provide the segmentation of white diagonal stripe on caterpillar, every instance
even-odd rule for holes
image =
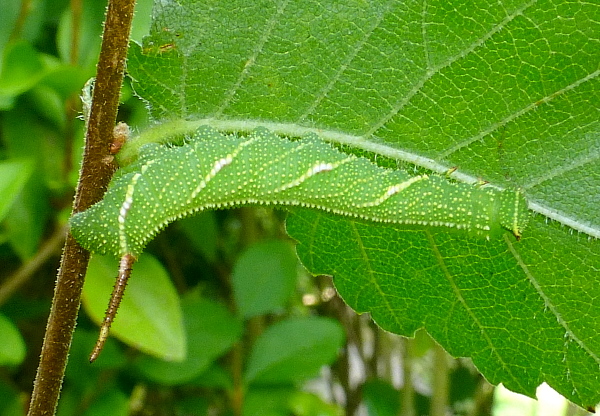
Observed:
[[[142,175],[142,173],[137,173],[133,175],[130,183],[128,184],[124,200],[119,210],[118,220],[119,228],[119,243],[120,247],[123,252],[128,252],[127,236],[125,224],[127,215],[130,209],[133,202],[133,195],[135,191],[135,186],[137,182]]]
[[[327,172],[331,171],[344,164],[356,159],[355,157],[351,156],[340,161],[336,163],[318,162],[309,168],[303,175],[289,183],[279,187],[271,192],[276,193],[281,192],[300,185],[308,179],[318,174],[323,172]]]
[[[360,204],[353,205],[357,208],[362,208],[378,206],[384,202],[388,199],[406,189],[413,184],[422,180],[426,180],[430,177],[427,175],[419,175],[414,177],[413,177],[408,180],[401,183],[390,186],[387,188],[385,193],[374,201]]]
[[[247,146],[258,139],[258,138],[254,136],[247,140],[241,143],[234,151],[222,158],[215,161],[211,170],[194,190],[188,199],[187,202],[189,205],[196,197],[221,170],[225,167],[231,164],[241,151]]]

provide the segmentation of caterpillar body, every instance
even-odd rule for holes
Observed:
[[[72,235],[88,250],[103,254],[138,256],[149,241],[170,222],[202,210],[257,204],[302,206],[377,222],[449,227],[467,230],[488,237],[494,230],[507,229],[519,238],[528,218],[527,202],[519,190],[501,190],[453,182],[439,175],[412,175],[404,171],[381,168],[366,159],[341,152],[316,137],[308,137],[295,141],[282,138],[261,127],[246,136],[226,135],[209,127],[201,127],[181,146],[151,144],[142,146],[137,161],[119,170],[110,185],[104,199],[87,210],[73,216],[70,222]]]

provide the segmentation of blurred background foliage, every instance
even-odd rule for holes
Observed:
[[[410,341],[381,331],[365,316],[356,316],[337,295],[328,276],[308,277],[296,259],[292,243],[283,231],[283,212],[247,208],[203,214],[172,225],[153,242],[136,268],[111,337],[101,357],[91,366],[88,360],[118,267],[115,259],[97,257],[92,260],[84,291],[83,308],[75,334],[58,415],[367,415],[376,416],[439,414],[473,415],[504,414],[552,414],[535,404],[489,385],[468,360],[452,359],[423,332]],[[106,2],[94,0],[1,0],[0,27],[0,416],[25,415],[37,364],[83,148],[84,126],[79,95],[85,82],[94,75]],[[125,84],[119,118],[138,130],[147,122],[146,109]],[[150,0],[139,0],[131,38],[139,42],[148,29],[152,5]],[[562,402],[551,406],[555,414],[574,414],[578,411]]]

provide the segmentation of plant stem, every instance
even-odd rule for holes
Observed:
[[[436,343],[433,348],[434,355],[433,382],[433,395],[431,401],[431,406],[430,415],[441,416],[448,414],[449,376],[449,371],[448,356],[445,350]]]
[[[401,407],[399,415],[410,416],[416,415],[415,392],[412,377],[412,369],[415,357],[414,347],[415,340],[412,338],[402,339],[404,346],[404,351],[402,363],[404,384],[401,390]]]
[[[106,17],[91,111],[86,136],[86,146],[73,211],[80,212],[100,200],[106,189],[115,167],[104,160],[108,153],[116,118],[120,90],[122,82],[130,30],[135,0],[110,0]],[[30,404],[28,416],[51,415],[55,413],[79,308],[82,289],[90,253],[80,247],[70,234],[66,241],[55,287],[55,291]]]

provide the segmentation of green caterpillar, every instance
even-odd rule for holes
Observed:
[[[377,222],[451,227],[467,230],[488,237],[494,230],[505,228],[519,238],[528,218],[527,205],[521,193],[515,190],[500,191],[492,188],[455,183],[436,175],[411,176],[408,172],[381,168],[366,159],[343,153],[315,137],[292,141],[277,136],[265,129],[257,129],[247,136],[225,135],[209,127],[202,127],[182,146],[151,144],[141,147],[138,160],[118,171],[102,201],[71,218],[71,232],[86,249],[103,254],[138,256],[149,241],[170,222],[202,210],[255,204],[303,206]]]

